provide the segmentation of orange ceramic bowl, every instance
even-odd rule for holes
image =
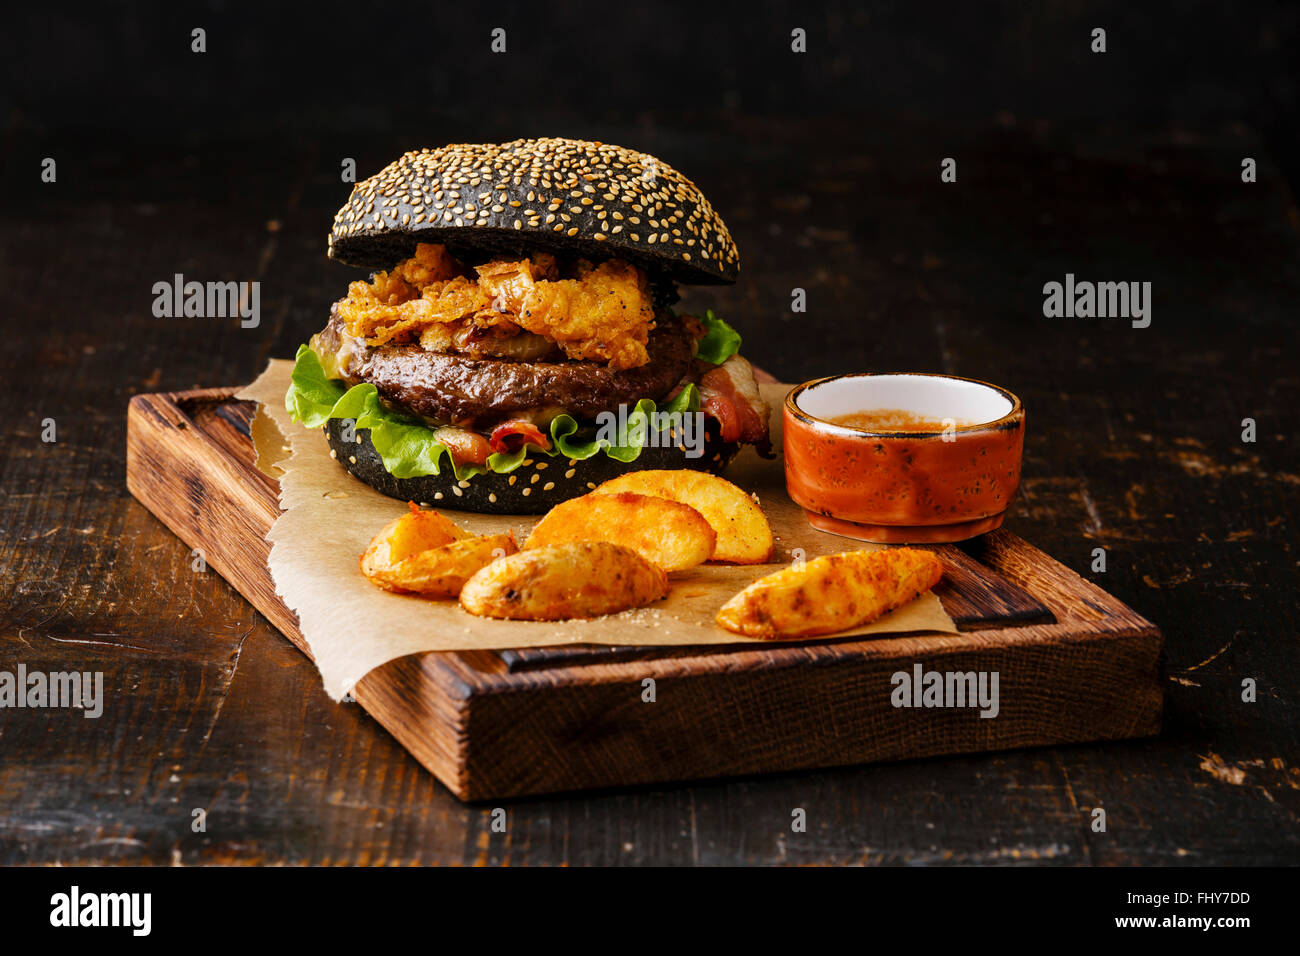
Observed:
[[[1018,397],[988,383],[951,376],[919,374],[852,374],[819,379],[798,386],[786,396],[783,411],[783,444],[787,490],[815,528],[863,540],[884,543],[960,541],[1000,527],[1019,486],[1026,413]],[[937,423],[949,418],[949,428],[911,432],[881,431],[834,423],[829,419],[879,409],[894,409]]]

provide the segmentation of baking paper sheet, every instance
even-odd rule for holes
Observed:
[[[260,423],[253,428],[262,467],[280,474],[280,515],[267,536],[272,545],[269,565],[277,592],[297,615],[328,694],[337,701],[370,670],[400,656],[429,651],[500,649],[575,643],[636,645],[763,644],[728,632],[712,623],[717,611],[737,590],[792,561],[794,549],[802,549],[805,558],[873,546],[814,530],[785,492],[782,460],[766,461],[747,447],[725,473],[728,479],[757,495],[775,536],[774,563],[762,566],[705,566],[671,576],[669,598],[649,607],[588,621],[544,622],[501,621],[474,617],[451,601],[432,601],[380,591],[361,575],[357,560],[374,534],[408,509],[405,503],[382,495],[348,475],[330,456],[324,433],[292,423],[283,404],[293,363],[274,359],[264,373],[237,396],[261,402]],[[843,635],[957,631],[933,593],[928,594],[867,626],[846,630]],[[540,516],[488,516],[439,508],[461,526],[477,534],[513,531],[521,543]],[[790,386],[762,385],[764,396],[771,404],[773,445],[780,450],[781,403]]]

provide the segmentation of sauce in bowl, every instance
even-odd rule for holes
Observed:
[[[941,432],[949,428],[962,428],[975,423],[966,419],[954,418],[937,419],[920,415],[904,409],[890,408],[878,408],[844,414],[829,416],[823,419],[832,424],[877,433],[893,432],[916,433]]]
[[[787,490],[816,529],[878,543],[925,543],[963,540],[999,527],[1018,490],[1026,413],[1013,393],[986,383],[954,376],[911,373],[885,374],[864,373],[833,376],[802,384],[788,393],[783,406],[783,445]]]

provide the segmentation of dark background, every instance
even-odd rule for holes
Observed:
[[[706,124],[755,116],[855,114],[868,126],[884,117],[978,121],[1002,112],[1031,116],[1138,120],[1157,125],[1173,121],[1242,121],[1266,133],[1274,153],[1295,144],[1297,7],[1286,3],[997,2],[743,3],[384,3],[244,4],[210,1],[180,5],[89,5],[74,13],[62,4],[28,5],[10,12],[5,31],[8,103],[29,129],[132,130],[201,140],[237,132],[258,134],[325,129],[371,136],[439,137],[450,122],[471,133],[486,125],[528,136],[558,132],[532,114],[569,111],[583,117],[573,135],[633,124],[674,125],[684,118]],[[1093,26],[1108,29],[1108,54],[1091,55],[1088,39]],[[190,54],[188,33],[198,25],[208,30],[208,53]],[[508,54],[489,53],[489,31],[498,25],[508,31]],[[808,54],[789,56],[791,27],[808,31]]]
[[[905,862],[1296,863],[1300,806],[1295,534],[1300,463],[1294,444],[1299,150],[1297,8],[1278,4],[987,3],[897,4],[376,4],[24,7],[8,11],[1,39],[0,260],[4,456],[0,466],[0,664],[105,670],[112,711],[96,722],[52,712],[0,712],[0,861],[295,862]],[[244,383],[319,327],[353,273],[325,259],[325,233],[351,188],[338,177],[345,156],[367,177],[408,148],[539,135],[605,139],[655,154],[695,179],[730,226],[743,257],[736,287],[686,290],[686,308],[714,307],[746,335],[745,354],[787,382],[843,371],[942,371],[994,381],[1020,394],[1030,412],[1023,484],[1009,527],[1162,625],[1170,674],[1164,734],[1148,740],[520,802],[507,835],[489,833],[486,809],[461,806],[358,709],[329,703],[310,664],[219,578],[189,572],[190,553],[125,492],[123,455],[126,401],[136,392]],[[1152,281],[1153,325],[1043,318],[1041,285],[1069,271],[1083,279]],[[178,272],[198,280],[261,280],[262,323],[152,317],[152,284]],[[810,833],[796,842],[787,831],[791,805],[809,808]],[[211,808],[210,833],[189,831],[192,806]],[[1088,830],[1087,807],[1108,808],[1109,833]],[[1238,702],[1242,677],[1260,681],[1258,704]],[[939,161],[957,158],[958,183],[939,183]],[[59,421],[58,445],[38,441],[43,418]],[[792,27],[808,30],[808,54],[789,52]],[[808,313],[789,314],[793,287],[808,290]],[[58,159],[58,183],[40,183],[42,157]],[[1244,416],[1260,422],[1256,445],[1239,441]],[[1088,52],[1094,26],[1107,29],[1108,53]],[[494,26],[507,29],[507,54],[488,52]],[[1240,182],[1244,156],[1259,160],[1259,182]],[[207,53],[190,53],[192,27],[207,29]],[[1107,574],[1090,573],[1091,550],[1108,550]]]
[[[465,4],[256,4],[209,4],[27,7],[14,11],[0,46],[9,78],[0,95],[7,126],[0,166],[10,210],[49,221],[67,213],[67,242],[90,241],[96,228],[170,238],[162,279],[177,271],[211,274],[217,244],[238,263],[218,278],[260,278],[272,325],[258,334],[285,355],[320,323],[328,299],[305,299],[289,280],[288,268],[331,270],[321,256],[330,217],[351,190],[337,175],[342,157],[356,158],[362,179],[410,147],[543,135],[603,139],[652,152],[694,177],[733,228],[748,279],[721,301],[710,291],[686,306],[742,302],[769,329],[788,314],[789,288],[808,288],[813,302],[799,333],[824,339],[848,337],[884,366],[902,366],[888,338],[913,304],[879,281],[881,268],[952,262],[951,250],[1027,242],[1038,254],[1032,275],[1010,254],[986,266],[984,279],[1015,290],[1036,337],[1051,336],[1037,314],[1042,284],[1090,258],[1106,279],[1123,277],[1135,242],[1159,242],[1157,272],[1224,241],[1241,256],[1270,253],[1239,246],[1240,189],[1224,203],[1206,196],[1255,152],[1270,186],[1290,194],[1300,171],[1300,128],[1296,112],[1300,6],[1284,4],[987,3]],[[747,352],[787,379],[831,371],[811,350],[796,353],[753,335]],[[1171,162],[1214,153],[1212,181],[1168,176]],[[169,212],[177,201],[223,209],[228,235],[202,231],[199,210]],[[957,157],[962,189],[933,190],[938,161]],[[1096,235],[1045,207],[1056,201],[1103,220]],[[31,173],[47,155],[59,162],[58,190],[44,189]],[[1157,200],[1173,204],[1147,238],[1132,235]],[[1166,316],[1188,290],[1164,283],[1156,305]],[[1238,270],[1216,253],[1206,266],[1231,283]],[[1092,27],[1107,28],[1109,53],[1089,53]],[[809,53],[790,53],[790,28],[808,30]],[[490,30],[507,29],[508,53],[490,53]],[[1178,316],[1181,327],[1219,320],[1212,310]],[[190,30],[207,29],[207,53],[190,52]],[[267,261],[266,223],[277,229],[275,266]],[[893,241],[900,226],[922,232],[903,246]],[[811,202],[810,183],[829,188],[825,201]],[[759,291],[757,279],[784,291],[778,298]],[[174,359],[162,370],[167,384],[179,370]],[[352,276],[334,267],[338,285]]]

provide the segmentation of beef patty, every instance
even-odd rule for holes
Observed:
[[[563,410],[579,420],[592,420],[600,413],[647,398],[661,401],[693,370],[693,337],[676,317],[666,310],[661,312],[647,342],[648,364],[620,371],[589,361],[515,361],[427,351],[416,345],[387,345],[371,348],[355,338],[345,342],[340,319],[334,317],[314,342],[321,351],[340,352],[339,373],[350,385],[368,381],[376,386],[380,396],[390,404],[436,423],[484,428],[506,419],[553,415]]]

